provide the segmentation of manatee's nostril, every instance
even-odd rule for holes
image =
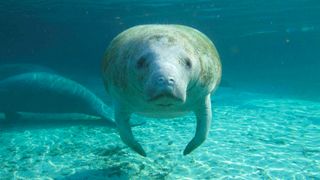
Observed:
[[[159,77],[158,80],[159,83],[163,84],[165,82],[165,78],[163,77]]]
[[[172,85],[176,82],[175,81],[173,78],[169,78],[168,80],[168,84]]]
[[[168,78],[163,77],[159,77],[158,79],[158,83],[164,85],[174,85],[175,83],[175,82],[174,78],[170,77]]]

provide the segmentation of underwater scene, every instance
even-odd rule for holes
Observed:
[[[320,178],[320,1],[312,0],[242,0],[149,0],[70,0],[66,1],[40,0],[0,1],[0,180],[38,179],[43,180],[84,180],[169,179],[279,179],[316,180]]]

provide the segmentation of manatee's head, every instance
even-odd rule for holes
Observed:
[[[135,56],[131,57],[128,65],[129,81],[136,90],[141,93],[144,101],[153,106],[158,106],[164,108],[185,103],[187,96],[187,91],[195,85],[200,73],[200,64],[198,59],[196,59],[192,52],[192,48],[178,39],[172,36],[158,34],[145,39],[137,44]]]
[[[103,76],[106,89],[115,101],[125,103],[134,107],[144,107],[144,110],[149,107],[169,107],[180,104],[191,105],[200,98],[212,92],[217,86],[221,77],[221,66],[218,54],[212,42],[204,35],[198,31],[183,26],[157,25],[143,25],[131,28],[119,34],[111,43],[106,52],[103,63]]]

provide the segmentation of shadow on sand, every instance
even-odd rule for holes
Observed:
[[[88,170],[82,171],[66,177],[61,178],[57,178],[57,180],[128,180],[129,178],[128,174],[122,171],[120,167],[112,167],[107,169],[93,170]]]

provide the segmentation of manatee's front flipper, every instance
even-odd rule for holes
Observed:
[[[135,140],[133,135],[132,133],[131,126],[129,122],[131,113],[124,111],[121,110],[124,108],[120,107],[116,107],[115,110],[115,119],[117,126],[118,131],[123,142],[127,145],[132,149],[142,156],[146,157],[146,154],[141,145]]]
[[[208,134],[212,118],[211,104],[210,95],[209,95],[205,97],[205,98],[200,104],[194,111],[197,119],[197,125],[195,135],[193,139],[189,142],[184,151],[183,154],[186,155],[190,153],[204,142]]]

